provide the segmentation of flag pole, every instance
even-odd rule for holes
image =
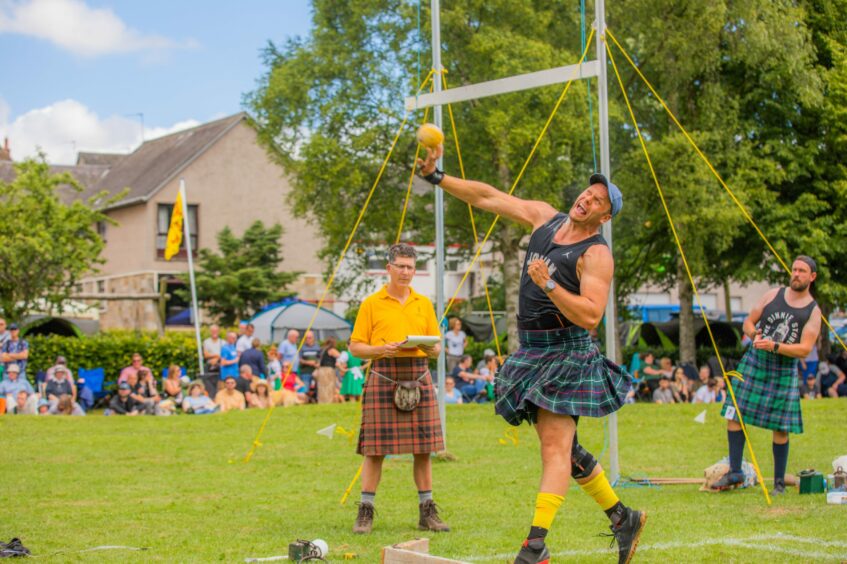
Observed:
[[[184,231],[185,235],[185,243],[188,259],[190,285],[192,298],[192,310],[193,312],[198,359],[199,371],[198,377],[205,373],[200,331],[200,311],[198,305],[193,263],[192,250],[190,235],[189,217],[188,212],[184,178],[180,178],[180,191],[182,206]]]

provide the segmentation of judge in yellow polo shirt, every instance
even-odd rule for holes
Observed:
[[[436,396],[428,366],[428,359],[438,357],[441,344],[404,348],[403,344],[409,335],[440,336],[431,300],[410,288],[415,274],[416,252],[409,244],[399,243],[389,248],[387,270],[389,281],[382,289],[366,298],[361,305],[350,341],[350,352],[356,357],[374,360],[363,391],[361,424],[357,452],[364,455],[361,501],[353,531],[362,534],[371,532],[374,518],[374,501],[385,455],[411,453],[415,456],[413,470],[419,497],[419,529],[435,531],[449,531],[449,527],[439,518],[432,494],[431,453],[443,450],[444,446]]]

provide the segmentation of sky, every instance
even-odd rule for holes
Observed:
[[[45,152],[51,164],[74,164],[77,151],[130,152],[142,141],[142,121],[145,140],[239,112],[243,94],[254,89],[258,78],[265,72],[259,53],[269,40],[277,43],[309,33],[311,13],[308,0],[242,0],[238,2],[217,0],[0,0],[0,139],[8,138],[13,161]]]

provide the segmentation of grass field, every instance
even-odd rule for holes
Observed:
[[[357,553],[359,562],[377,562],[381,547],[417,537],[417,500],[408,457],[388,459],[376,502],[375,532],[366,537],[351,534],[359,488],[344,507],[338,504],[361,460],[342,436],[330,440],[315,433],[334,422],[348,429],[357,427],[357,405],[349,404],[276,409],[254,458],[248,465],[241,462],[266,412],[254,411],[208,416],[130,418],[91,416],[83,418],[0,417],[0,508],[0,541],[17,535],[36,554],[51,562],[242,561],[246,558],[287,554],[288,543],[299,538],[328,540],[331,561],[343,561],[344,552]],[[799,495],[795,488],[768,507],[759,488],[722,494],[700,493],[696,486],[618,487],[623,503],[648,511],[649,519],[636,560],[642,562],[834,562],[847,560],[847,506],[827,506],[823,495]],[[508,562],[527,532],[540,472],[537,440],[531,427],[520,427],[518,445],[498,443],[509,427],[493,414],[491,406],[449,406],[448,448],[457,461],[434,463],[435,498],[453,532],[431,537],[431,554],[477,562]],[[709,406],[705,426],[693,421],[703,405],[633,405],[620,411],[620,459],[624,475],[678,477],[695,477],[726,453],[725,427],[719,417],[719,406]],[[547,540],[557,562],[615,562],[615,554],[608,549],[606,518],[592,500],[576,488],[571,490]],[[832,459],[847,452],[847,400],[826,400],[803,403],[806,434],[792,438],[788,472],[811,467],[830,473]],[[584,418],[580,426],[580,442],[597,454],[603,450],[603,422]],[[769,433],[753,429],[753,443],[766,476],[773,472]],[[142,553],[123,549],[77,552],[100,544],[150,548]]]

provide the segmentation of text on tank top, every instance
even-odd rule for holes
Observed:
[[[791,307],[786,301],[784,296],[786,288],[782,286],[772,301],[765,306],[757,326],[762,332],[762,336],[779,343],[794,344],[799,342],[804,328],[817,304],[814,299],[807,305],[801,308]]]
[[[593,245],[608,245],[600,233],[573,244],[558,244],[553,241],[556,232],[569,219],[566,213],[559,213],[531,234],[521,275],[519,298],[518,319],[523,321],[555,315],[565,319],[565,327],[574,325],[571,321],[567,320],[545,292],[532,279],[528,274],[528,265],[535,260],[542,259],[547,264],[550,277],[559,285],[575,295],[580,295],[580,283],[577,273],[577,265],[579,258]]]

